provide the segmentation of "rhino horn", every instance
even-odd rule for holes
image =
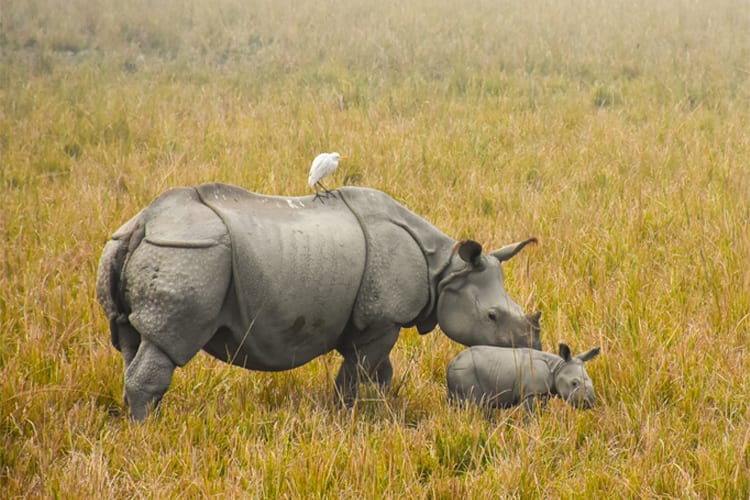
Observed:
[[[538,242],[537,238],[533,237],[526,240],[506,245],[497,250],[492,252],[491,255],[497,258],[501,262],[507,261],[514,256],[529,244],[537,244]]]
[[[540,323],[541,311],[538,311],[532,314],[527,314],[526,317],[529,322],[535,330],[540,330]]]

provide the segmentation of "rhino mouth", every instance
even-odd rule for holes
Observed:
[[[566,400],[567,403],[579,409],[584,410],[588,410],[592,409],[595,405],[595,397],[592,395],[581,395],[579,390],[575,390]]]

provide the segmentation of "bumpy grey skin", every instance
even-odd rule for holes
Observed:
[[[466,345],[485,344],[541,348],[538,313],[527,316],[504,290],[501,262],[509,259],[534,239],[512,244],[484,256],[480,244],[469,240],[458,243],[383,193],[365,188],[342,188],[321,204],[311,196],[296,198],[257,195],[227,184],[207,184],[167,191],[119,229],[105,247],[98,268],[97,297],[109,318],[113,345],[122,353],[125,364],[125,400],[134,419],[143,419],[169,387],[175,366],[183,366],[201,349],[223,361],[254,370],[272,371],[292,369],[334,349],[345,358],[336,379],[337,394],[348,406],[355,400],[361,374],[387,387],[393,374],[389,355],[402,327],[416,326],[423,335],[439,324],[448,337]]]
[[[447,370],[447,381],[449,398],[463,402],[471,402],[488,408],[508,408],[524,403],[527,409],[532,410],[537,397],[543,401],[550,397],[558,396],[575,407],[589,409],[595,404],[594,388],[584,366],[585,362],[597,356],[601,349],[597,347],[572,358],[567,344],[560,344],[560,355],[529,349],[519,349],[485,346],[475,346],[460,352],[449,364]]]

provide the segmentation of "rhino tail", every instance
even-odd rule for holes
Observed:
[[[129,256],[139,246],[145,235],[145,226],[141,218],[136,224],[132,231],[117,238],[118,245],[113,257],[109,264],[109,293],[114,308],[109,314],[109,323],[112,345],[121,352],[120,335],[120,326],[129,324],[128,317],[131,311],[124,297],[124,286],[123,275]]]

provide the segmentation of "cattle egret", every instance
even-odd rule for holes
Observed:
[[[321,180],[334,172],[338,166],[340,160],[347,158],[342,156],[337,152],[331,153],[322,153],[315,157],[311,165],[308,182],[309,186],[315,189],[315,198],[321,197],[317,187],[320,186],[328,196],[331,192],[322,184]]]

